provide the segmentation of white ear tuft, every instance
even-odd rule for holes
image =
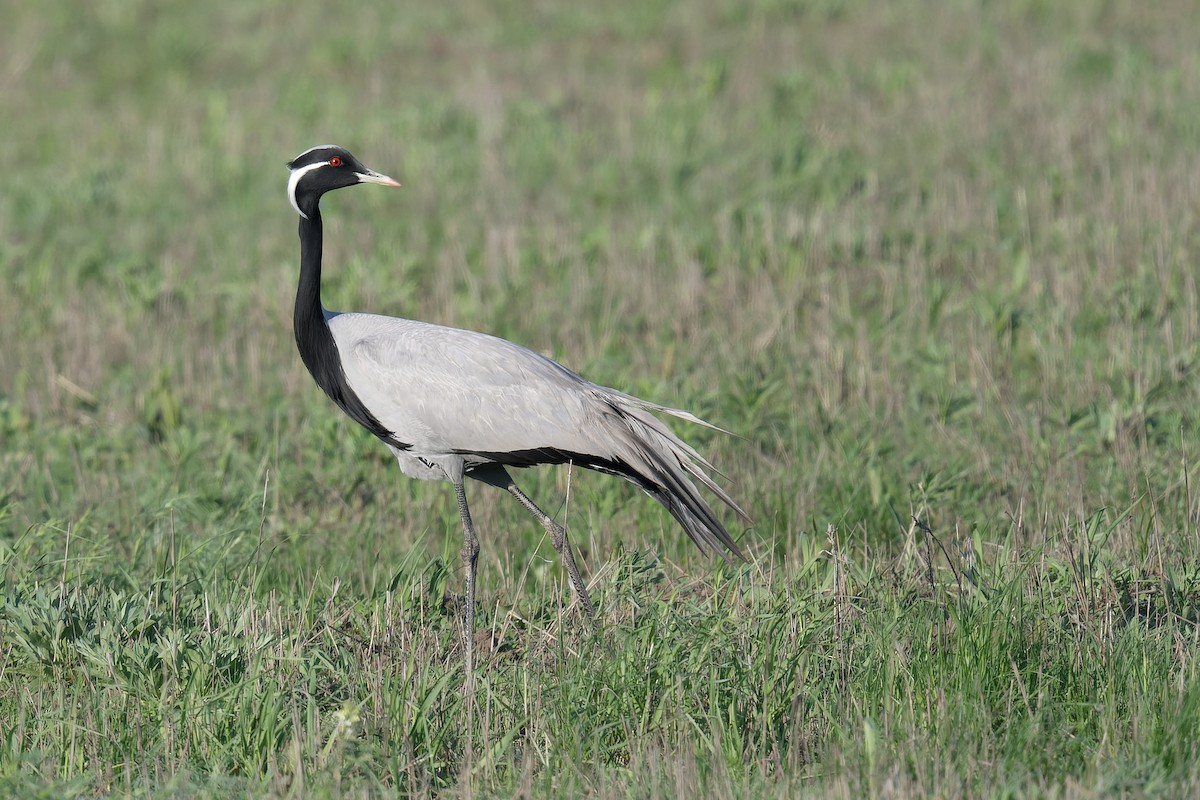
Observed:
[[[288,193],[289,199],[292,205],[302,218],[308,219],[308,217],[300,208],[297,199],[296,192],[299,182],[308,172],[326,166],[326,162],[317,162],[312,164],[292,170],[289,178],[288,187]]]

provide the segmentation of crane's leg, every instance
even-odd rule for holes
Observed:
[[[571,583],[591,625],[595,625],[595,610],[588,593],[587,588],[574,558],[565,529],[544,512],[510,480],[506,488],[543,526],[550,536],[553,546],[565,563]]]
[[[464,544],[461,552],[466,580],[466,592],[464,618],[465,632],[466,688],[469,704],[474,691],[475,603],[476,570],[479,546],[467,502],[463,481],[461,476],[454,484],[460,515],[464,530]]]
[[[487,465],[478,468],[470,474],[473,478],[504,489],[516,498],[542,525],[550,536],[553,546],[565,563],[571,583],[590,624],[595,626],[595,611],[584,581],[574,558],[565,529],[543,511],[518,487],[504,468],[498,465]]]

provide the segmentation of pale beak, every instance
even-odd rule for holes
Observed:
[[[368,170],[364,173],[360,172],[355,173],[358,178],[360,183],[371,183],[385,186],[398,187],[402,185],[399,182],[385,175],[376,172],[372,170]]]

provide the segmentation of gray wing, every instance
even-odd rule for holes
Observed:
[[[747,514],[705,473],[713,466],[646,410],[669,413],[699,424],[707,424],[685,411],[659,406],[590,382],[541,354],[494,336],[420,322],[365,314],[340,314],[329,319],[348,381],[369,410],[402,441],[412,443],[414,454],[463,456],[468,462],[519,465],[569,462],[620,475],[632,481],[668,508],[702,549],[740,553],[688,477],[698,480],[747,521]]]
[[[523,347],[490,335],[425,323],[366,314],[342,314],[331,318],[329,323],[342,358],[343,369],[351,386],[380,422],[418,450],[445,452],[470,450],[501,452],[539,447],[583,448],[579,452],[590,452],[591,438],[585,431],[596,423],[597,387],[553,361]]]

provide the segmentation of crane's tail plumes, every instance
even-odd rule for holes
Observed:
[[[686,412],[649,403],[604,387],[592,386],[597,402],[590,424],[580,430],[588,435],[581,447],[537,447],[526,450],[484,451],[455,451],[480,465],[493,464],[522,468],[543,464],[569,463],[594,470],[623,477],[636,485],[666,508],[679,523],[692,541],[705,553],[715,553],[729,560],[746,558],[697,488],[697,483],[709,490],[749,525],[754,525],[747,513],[709,475],[718,471],[692,447],[678,437],[649,411],[662,412],[719,430]],[[468,473],[486,482],[492,482],[484,472],[475,473],[468,466]]]
[[[703,551],[717,553],[728,560],[733,556],[745,558],[737,545],[698,490],[693,480],[708,489],[748,524],[753,524],[747,513],[709,476],[708,471],[716,472],[715,468],[693,448],[674,434],[659,420],[642,409],[650,408],[713,427],[686,412],[654,405],[630,397],[627,403],[610,403],[621,423],[610,427],[622,432],[613,443],[616,451],[617,472],[637,485],[666,508],[684,529],[691,540]]]

